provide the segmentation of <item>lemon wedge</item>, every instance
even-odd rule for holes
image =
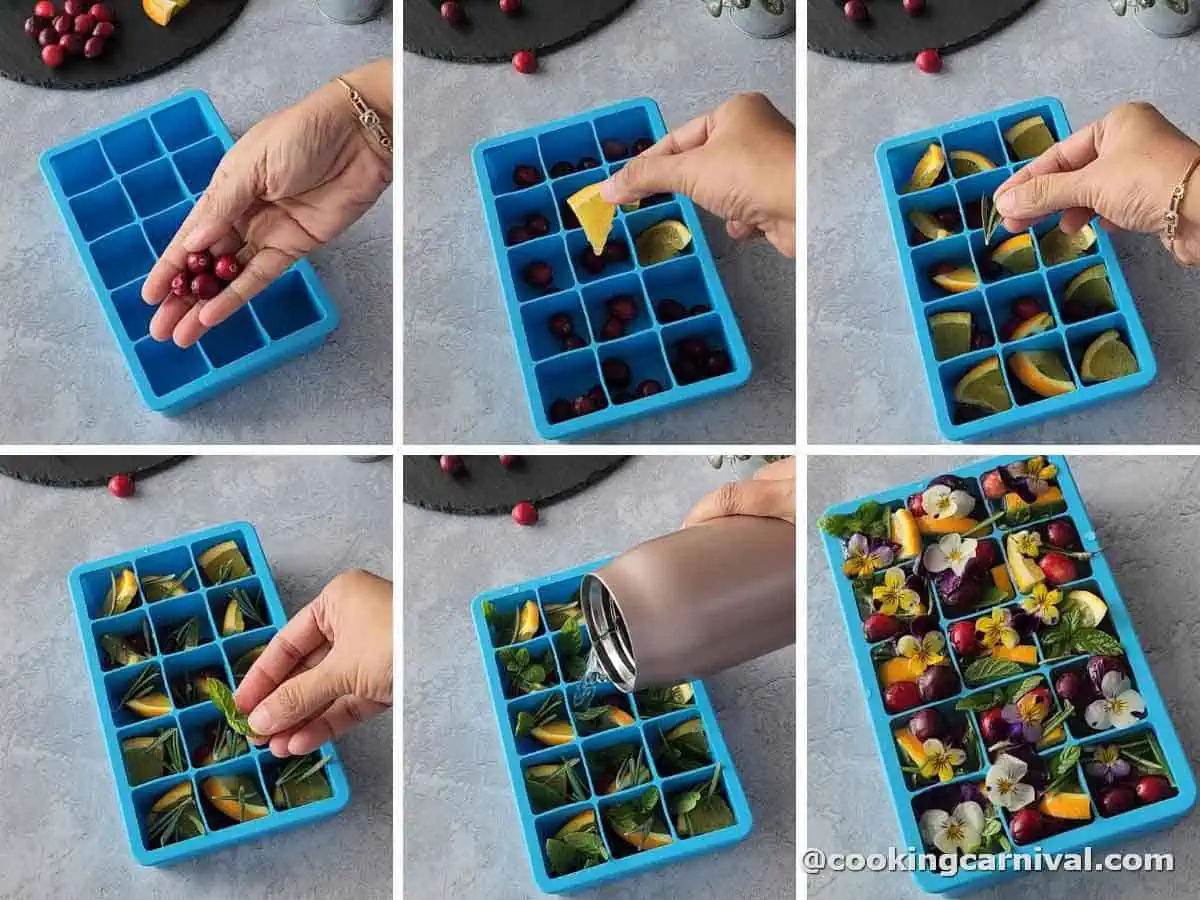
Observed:
[[[585,187],[568,198],[567,203],[576,216],[593,251],[598,256],[602,254],[612,229],[612,224],[615,217],[616,207],[603,199],[600,194],[601,183],[596,183]]]

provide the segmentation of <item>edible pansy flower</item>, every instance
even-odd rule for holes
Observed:
[[[1129,776],[1132,770],[1131,764],[1121,756],[1120,746],[1114,745],[1101,745],[1096,748],[1091,762],[1087,763],[1085,769],[1088,775],[1094,778],[1102,779],[1107,783],[1111,784]]]
[[[1057,475],[1057,468],[1054,464],[1049,462],[1045,457],[1035,457],[1028,460],[1026,466],[1026,472],[1029,477],[1037,479],[1046,482],[1053,480]]]
[[[1042,541],[1039,532],[1025,530],[1016,533],[1011,536],[1012,545],[1023,557],[1036,558],[1040,556]]]
[[[1030,615],[1036,617],[1045,625],[1055,625],[1059,619],[1059,605],[1062,601],[1063,594],[1060,590],[1048,588],[1045,583],[1038,583],[1034,588],[1032,595],[1022,600],[1020,604],[1023,610]]]
[[[982,807],[973,800],[958,804],[950,814],[941,809],[931,809],[922,814],[919,824],[919,829],[924,840],[943,853],[951,854],[956,852],[971,853],[978,849],[982,842],[982,833],[985,823]]]
[[[874,587],[872,593],[872,599],[880,614],[893,615],[899,614],[909,616],[920,615],[924,612],[920,596],[915,590],[907,587],[907,576],[902,568],[894,567],[885,572],[883,583]]]
[[[1014,626],[1011,611],[1007,608],[997,608],[976,621],[976,629],[981,635],[980,642],[988,649],[1001,645],[1010,648],[1017,646],[1019,642],[1019,635]]]
[[[970,560],[974,557],[978,541],[972,538],[963,538],[960,534],[952,533],[943,536],[937,543],[925,549],[922,559],[924,567],[932,573],[938,573],[949,569],[956,575],[963,575]]]
[[[966,753],[959,748],[946,746],[939,739],[929,739],[924,742],[922,747],[925,758],[920,767],[921,776],[930,779],[935,777],[942,782],[947,782],[954,778],[956,768],[964,764],[966,760]]]
[[[987,772],[985,779],[984,793],[995,806],[1014,811],[1024,808],[1035,800],[1036,792],[1032,786],[1022,781],[1028,771],[1028,765],[1022,760],[1009,754],[1001,754]]]
[[[873,541],[861,533],[855,533],[848,539],[845,550],[846,556],[842,569],[846,575],[853,578],[870,576],[890,565],[894,561],[895,551],[892,544],[886,541]]]
[[[899,639],[896,646],[899,654],[911,661],[912,668],[918,675],[928,668],[945,662],[945,639],[940,631],[929,631],[920,639],[910,635],[905,635]]]
[[[1101,698],[1091,703],[1085,711],[1085,719],[1088,725],[1095,730],[1104,730],[1110,728],[1120,728],[1135,724],[1138,720],[1137,714],[1145,714],[1145,702],[1138,692],[1132,689],[1130,680],[1118,671],[1109,671],[1101,681]]]
[[[1002,710],[1002,719],[1009,724],[1011,736],[1029,744],[1035,744],[1043,738],[1043,724],[1049,713],[1049,704],[1039,692],[1031,691],[1018,699],[1015,703],[1005,706]]]
[[[939,484],[931,486],[921,495],[923,508],[926,514],[938,519],[969,516],[974,509],[976,502],[974,497],[966,491],[958,490],[953,490],[947,486]]]

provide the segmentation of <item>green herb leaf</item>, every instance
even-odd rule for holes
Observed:
[[[984,711],[1003,704],[1005,700],[1003,691],[997,690],[969,694],[958,701],[954,708],[959,711]]]
[[[239,734],[252,739],[263,739],[264,736],[257,734],[249,724],[247,715],[237,708],[232,690],[221,680],[214,678],[209,678],[204,681],[209,697],[222,713],[230,727]]]
[[[1120,642],[1107,633],[1096,628],[1082,628],[1074,632],[1071,638],[1071,645],[1076,652],[1097,655],[1117,656],[1124,652]]]
[[[1030,676],[1017,684],[1006,692],[1006,698],[1007,703],[1015,703],[1021,698],[1042,684],[1042,680],[1041,676]]]
[[[969,685],[979,684],[989,681],[1022,673],[1024,669],[1020,664],[1010,660],[999,660],[988,657],[983,657],[971,663],[963,672],[964,681]]]
[[[1002,223],[1003,218],[999,212],[992,196],[986,194],[981,197],[981,219],[983,223],[985,247],[990,243],[996,231]]]

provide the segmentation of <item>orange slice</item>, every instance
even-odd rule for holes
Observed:
[[[923,743],[906,727],[894,731],[895,740],[914,765],[919,766],[923,764],[926,758],[923,748]]]
[[[579,832],[594,826],[596,822],[594,810],[587,810],[577,815],[562,826],[555,836],[560,838],[564,835]]]
[[[1037,260],[1032,236],[1026,232],[1007,239],[997,246],[991,253],[992,262],[1009,272],[1013,274],[1021,274],[1034,271],[1037,267]]]
[[[1015,328],[1012,334],[1012,340],[1016,340],[1047,331],[1054,326],[1054,320],[1051,314],[1047,312],[1042,312],[1025,320]]]
[[[910,179],[904,190],[905,193],[922,190],[932,186],[944,170],[946,163],[945,153],[939,144],[933,143],[927,149],[917,163]]]
[[[603,253],[605,245],[611,232],[616,210],[615,205],[609,203],[600,196],[601,182],[586,186],[568,198],[567,203],[576,216],[594,253],[599,256]]]
[[[943,535],[953,533],[962,534],[975,528],[979,524],[976,520],[966,517],[960,516],[937,519],[930,515],[926,515],[916,519],[921,535]]]
[[[991,571],[992,578],[995,585],[998,589],[1007,595],[1013,594],[1013,586],[1006,567],[1002,564],[994,567]]]
[[[994,170],[997,166],[986,156],[975,151],[963,150],[950,151],[949,157],[951,170],[954,176],[960,178],[986,171]]]
[[[517,643],[529,640],[537,633],[540,620],[539,611],[536,601],[531,599],[524,604],[519,614],[517,626],[514,636],[513,643]]]
[[[878,669],[881,683],[885,688],[897,683],[906,682],[915,682],[921,673],[917,668],[914,660],[901,656],[897,656],[884,662]]]
[[[165,792],[152,806],[151,812],[159,813],[169,808],[184,798],[192,796],[190,782],[186,781]]]
[[[553,720],[545,724],[534,728],[530,733],[533,738],[549,746],[555,746],[570,743],[574,740],[574,733],[569,722],[561,720]]]
[[[891,539],[901,546],[900,559],[913,558],[920,554],[922,549],[921,531],[915,518],[907,508],[902,508],[893,512],[891,522]]]
[[[173,708],[170,700],[163,692],[155,692],[145,696],[127,701],[124,705],[136,714],[145,718],[152,718],[169,714]]]
[[[214,808],[235,822],[249,821],[265,817],[270,812],[264,804],[254,803],[248,798],[260,794],[252,779],[246,776],[214,776],[201,781],[201,790]],[[243,804],[236,798],[240,787],[247,796],[247,801]]]
[[[1037,648],[1033,645],[1021,645],[1011,648],[1000,646],[994,647],[991,652],[991,656],[995,659],[1015,662],[1027,665],[1037,665]]]
[[[1091,819],[1091,809],[1088,795],[1080,793],[1067,792],[1045,793],[1039,805],[1039,810],[1045,815],[1061,819],[1085,821]]]
[[[931,279],[939,286],[951,293],[961,293],[975,289],[979,286],[978,276],[973,268],[969,266],[959,266],[951,270],[931,275]]]
[[[175,0],[143,0],[143,11],[152,21],[161,26],[166,27],[180,10],[187,4],[173,1]]]
[[[1019,381],[1039,396],[1050,397],[1069,393],[1077,389],[1058,352],[1047,350],[1032,350],[1015,352],[1010,359],[1010,365],[1013,373]]]

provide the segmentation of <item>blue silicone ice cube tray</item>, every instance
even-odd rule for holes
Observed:
[[[210,700],[182,706],[174,685],[200,673],[213,675],[237,687],[237,661],[252,650],[264,646],[288,620],[256,530],[246,522],[232,522],[81,565],[72,570],[68,580],[87,667],[97,703],[104,742],[132,855],[143,866],[164,866],[332,816],[343,809],[351,797],[346,775],[333,744],[326,744],[317,752],[330,758],[324,770],[333,792],[329,798],[288,809],[277,809],[271,797],[275,778],[286,761],[252,745],[241,756],[213,765],[205,765],[203,755],[221,713]],[[147,813],[162,795],[182,784],[190,784],[204,819],[206,834],[161,846],[147,837]],[[136,784],[126,766],[121,743],[131,738],[156,736],[173,727],[183,739],[186,770]],[[239,824],[216,810],[202,789],[207,779],[216,776],[248,776],[267,799],[268,814]],[[167,714],[146,719],[120,703],[130,684],[148,669],[156,670],[174,708]],[[196,560],[208,549],[228,541],[235,541],[253,572],[249,577],[214,584]],[[238,588],[258,602],[269,624],[222,638],[224,611]],[[116,615],[102,616],[103,605],[112,581],[125,569],[135,572],[140,590],[130,609]],[[102,649],[101,638],[109,634],[146,640],[146,659],[118,667]],[[148,577],[169,575],[183,578],[188,594],[147,602],[144,583]],[[200,645],[180,652],[169,652],[168,636],[191,618],[197,621]]]
[[[319,345],[338,323],[338,312],[309,262],[300,260],[256,298],[185,351],[171,342],[160,343],[149,337],[149,323],[155,310],[140,298],[145,278],[201,195],[233,140],[206,93],[190,90],[42,153],[40,168],[144,404],[153,411],[173,416]]]
[[[981,201],[1030,160],[1020,160],[1002,135],[1027,117],[1040,115],[1056,139],[1064,139],[1071,131],[1063,106],[1057,98],[1042,97],[888,140],[877,147],[876,160],[906,293],[939,430],[950,440],[971,440],[1086,407],[1142,389],[1156,379],[1157,362],[1110,236],[1093,222],[1099,239],[1087,254],[1068,262],[1048,266],[1038,245],[1036,271],[1011,276],[990,261],[990,251],[1011,235],[1001,226],[987,246],[978,216]],[[998,359],[1010,401],[1008,410],[973,419],[954,402],[955,385],[974,367]],[[1115,329],[1133,353],[1139,366],[1137,373],[1105,382],[1085,383],[1081,377],[1082,356],[1097,336]],[[932,144],[939,144],[945,154],[974,150],[997,167],[956,178],[947,163],[944,180],[925,190],[905,191],[917,161]],[[1017,379],[1011,367],[1012,355],[1024,351],[1053,351],[1075,386],[1070,392],[1044,398]],[[936,359],[929,318],[944,312],[969,312],[983,347],[942,360]],[[1112,311],[1084,318],[1087,311],[1064,304],[1065,288],[1084,270],[1102,265],[1116,305]],[[1031,297],[1054,318],[1052,328],[1023,338],[1006,340],[1014,299]],[[936,240],[925,240],[908,219],[916,211],[932,213],[948,209],[958,213],[960,230]],[[948,293],[932,281],[929,271],[940,264],[964,265],[979,276],[978,288],[960,293]],[[1056,215],[1030,229],[1035,245],[1059,222]]]
[[[677,194],[649,198],[635,211],[618,210],[610,239],[626,246],[628,257],[594,272],[581,264],[589,244],[565,200],[586,186],[604,180],[627,163],[634,141],[662,139],[668,131],[656,102],[644,98],[629,100],[481,142],[473,149],[473,163],[524,387],[536,431],[544,439],[567,439],[738,388],[751,376],[751,361],[693,202]],[[682,221],[692,234],[691,244],[673,259],[646,267],[640,263],[633,242],[646,230],[664,220]],[[710,350],[725,350],[732,365],[727,373],[698,379],[677,363],[680,340],[699,337]],[[596,412],[565,418],[550,413],[555,400],[570,401],[597,386],[606,404]],[[621,296],[631,299],[637,315],[624,324],[622,337],[604,339],[609,302]],[[566,314],[583,346],[570,350],[549,329],[550,318]],[[601,367],[612,358],[624,361],[632,372],[628,388],[605,383]],[[519,242],[513,232],[537,213],[549,224],[549,233]],[[537,289],[524,278],[528,266],[540,262],[550,265],[553,277],[550,288]],[[676,320],[659,312],[665,300],[676,300],[685,310],[706,306],[707,310]],[[518,166],[532,166],[541,178],[536,185],[520,188],[513,178]],[[634,388],[647,379],[659,382],[662,392],[639,398]],[[555,166],[567,163],[576,171],[554,177]],[[596,166],[579,170],[580,160],[591,160]]]
[[[939,852],[921,841],[918,811],[940,791],[983,782],[988,763],[987,750],[980,737],[980,718],[996,688],[1014,689],[1033,676],[1042,676],[1044,685],[1051,687],[1054,711],[1063,709],[1054,682],[1065,671],[1082,673],[1087,654],[1047,659],[1041,627],[1032,633],[1038,661],[1016,675],[963,688],[966,665],[947,640],[947,654],[961,685],[957,694],[892,715],[885,709],[875,653],[887,647],[887,641],[871,644],[864,635],[863,621],[871,612],[869,590],[863,600],[856,596],[855,583],[841,571],[844,557],[842,540],[821,532],[847,632],[852,658],[865,698],[870,725],[883,765],[888,791],[900,825],[901,845],[922,852]],[[1108,607],[1100,628],[1120,643],[1133,684],[1146,703],[1145,718],[1127,727],[1094,732],[1078,713],[1065,721],[1065,739],[1038,751],[1046,762],[1068,747],[1091,748],[1151,734],[1156,737],[1177,791],[1172,797],[1108,817],[1100,811],[1094,784],[1085,774],[1082,762],[1075,767],[1081,790],[1089,796],[1090,821],[1031,844],[1012,844],[1016,854],[1027,858],[1038,847],[1046,853],[1073,853],[1126,840],[1173,825],[1195,804],[1196,780],[1142,648],[1127,605],[1109,567],[1065,457],[1051,457],[1064,500],[1045,508],[1045,514],[1017,524],[1004,519],[977,535],[980,540],[990,537],[1000,545],[1006,571],[1012,572],[1005,536],[1061,519],[1072,523],[1084,550],[1096,555],[1079,564],[1078,579],[1061,587],[1065,595],[1080,589],[1098,595]],[[973,752],[979,766],[943,784],[910,783],[901,767],[912,765],[902,758],[893,731],[907,725],[917,710],[935,708],[946,717],[965,716],[970,725],[966,740],[977,742]],[[927,869],[912,872],[922,890],[957,895],[981,890],[1020,873],[1014,862],[990,871],[963,871],[951,876]],[[851,513],[868,500],[893,510],[903,508],[909,495],[925,490],[929,483],[923,480],[833,506],[826,513]],[[944,637],[954,622],[979,618],[991,608],[950,609],[931,582],[934,612]],[[980,481],[986,473],[1019,459],[1005,456],[951,471],[968,482],[972,494],[983,498]],[[1012,842],[1011,813],[1001,811],[1005,836]],[[989,500],[988,509],[997,514],[1002,505]],[[955,709],[961,703],[970,708],[974,699],[982,709]],[[939,538],[924,537],[925,547]]]
[[[514,792],[521,831],[537,886],[547,893],[564,894],[580,891],[732,845],[746,837],[752,828],[752,817],[738,773],[727,748],[710,699],[700,681],[690,682],[694,697],[686,708],[655,715],[634,695],[623,694],[607,683],[596,690],[594,704],[616,704],[633,718],[627,725],[583,736],[572,705],[582,685],[564,678],[560,645],[564,632],[550,629],[546,613],[547,606],[571,603],[585,574],[604,565],[609,559],[602,560],[533,580],[486,592],[473,599],[472,611],[509,776]],[[605,810],[639,797],[650,788],[658,788],[660,815],[664,798],[669,810],[681,794],[707,784],[719,767],[718,788],[735,815],[735,824],[700,836],[681,838],[670,814],[666,814],[671,843],[639,851],[616,835],[605,818]],[[609,858],[606,862],[565,875],[552,874],[545,852],[545,842],[573,818],[589,811],[603,823],[601,832]],[[578,759],[588,798],[541,812],[535,810],[526,788],[524,774],[530,767]],[[664,734],[692,719],[699,719],[710,746],[711,765],[679,773],[665,772],[659,757]],[[532,713],[554,695],[562,699],[562,709],[569,709],[573,735],[569,743],[548,747],[529,736],[516,736],[515,725],[519,712]],[[652,777],[639,785],[613,793],[604,793],[605,777],[594,754],[617,745],[631,745],[643,752]],[[537,658],[549,653],[554,669],[547,689],[523,695],[509,680],[500,653],[524,648]],[[539,614],[539,627],[533,639],[517,644],[506,644],[507,636],[494,635],[483,612],[485,602],[506,614],[535,600]],[[582,625],[584,654],[591,648],[586,627]]]

